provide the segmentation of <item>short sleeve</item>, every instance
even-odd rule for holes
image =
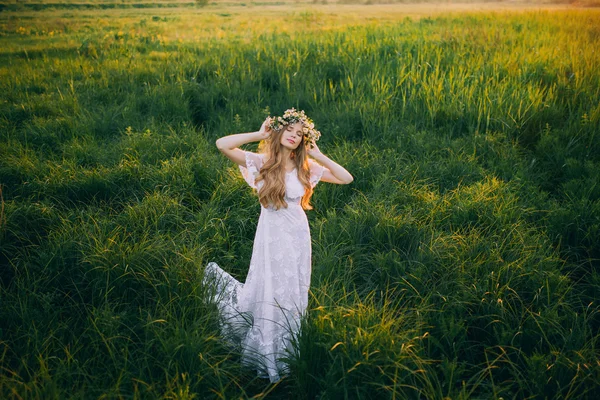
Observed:
[[[315,161],[311,159],[309,159],[310,181],[311,186],[313,189],[316,185],[321,179],[325,168]]]
[[[261,154],[255,153],[248,151],[243,150],[245,154],[245,158],[246,166],[240,165],[239,166],[242,176],[249,186],[255,189],[257,188],[255,181],[255,179],[258,174],[263,163],[263,157]]]

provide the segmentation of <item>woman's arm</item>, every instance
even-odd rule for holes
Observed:
[[[244,151],[238,148],[240,146],[244,144],[265,139],[270,135],[270,131],[266,127],[267,120],[262,125],[260,131],[228,135],[217,139],[215,143],[217,147],[224,155],[237,164],[242,166],[246,166],[245,156]]]
[[[256,132],[234,134],[222,137],[216,140],[216,146],[224,155],[235,163],[244,166],[246,165],[244,150],[237,148],[244,144],[259,140],[258,131]]]
[[[314,147],[308,151],[309,155],[325,168],[321,177],[321,181],[332,183],[341,184],[348,184],[352,182],[354,178],[347,170],[320,152],[315,143]]]

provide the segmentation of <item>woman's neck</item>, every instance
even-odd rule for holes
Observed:
[[[292,153],[288,149],[284,149],[286,150],[282,151],[282,160],[285,166],[295,166],[295,163],[293,158],[291,157]],[[272,157],[268,156],[266,160],[270,159]]]
[[[282,146],[281,149],[282,157],[284,160],[288,160],[292,158],[291,157],[292,151],[287,148]]]
[[[292,171],[296,166],[296,164],[291,156],[291,151],[285,148],[282,152],[282,161],[284,165],[284,169],[288,172]]]

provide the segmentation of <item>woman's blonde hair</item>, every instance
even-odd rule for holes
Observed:
[[[281,149],[281,136],[286,127],[282,126],[281,128],[272,130],[270,135],[267,139],[260,142],[258,148],[258,152],[266,154],[268,159],[261,168],[255,181],[257,184],[260,180],[264,180],[264,184],[258,194],[259,200],[262,205],[266,207],[272,205],[278,210],[282,207],[287,208],[287,203],[284,198],[285,194],[286,163],[283,157],[283,153]],[[297,148],[291,152],[298,174],[298,178],[306,190],[301,200],[301,205],[304,210],[311,210],[310,199],[313,193],[313,189],[310,184],[310,173],[308,161],[308,154],[305,147],[304,136]]]

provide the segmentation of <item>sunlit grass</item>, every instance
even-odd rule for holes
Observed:
[[[336,12],[326,8],[284,8],[244,13],[199,8],[196,13],[124,14],[118,17],[101,11],[45,16],[44,12],[0,16],[0,132],[0,393],[7,398],[119,397],[212,398],[595,398],[600,380],[598,333],[600,194],[599,175],[600,65],[600,12],[589,10],[404,15],[391,9]],[[217,313],[201,283],[205,264],[214,260],[243,282],[247,272],[260,207],[234,165],[218,153],[213,141],[226,134],[257,130],[266,114],[280,113],[291,106],[307,111],[323,135],[319,148],[355,176],[352,185],[318,184],[308,216],[313,240],[313,267],[309,309],[291,358],[292,374],[271,386],[240,365],[240,353],[219,340]]]

